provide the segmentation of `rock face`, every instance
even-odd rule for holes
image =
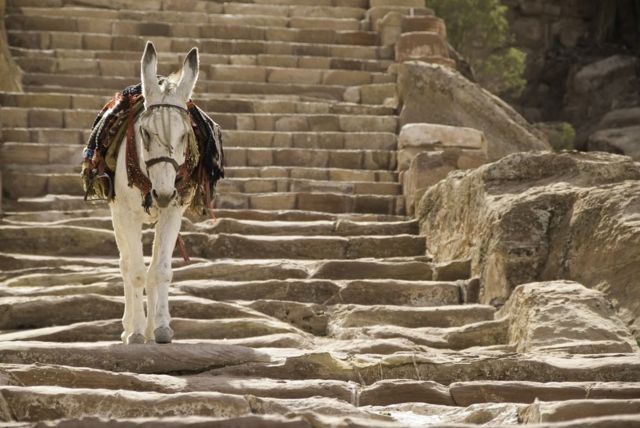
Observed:
[[[400,116],[400,124],[427,122],[455,126],[471,127],[483,132],[487,140],[487,154],[490,160],[495,160],[511,153],[536,150],[547,150],[551,148],[525,120],[509,106],[479,86],[467,80],[460,74],[445,67],[419,62],[408,62],[399,65],[398,90],[400,99],[403,105]]]
[[[640,292],[636,284],[640,271],[640,228],[637,221],[640,209],[640,166],[627,157],[598,153],[524,153],[510,156],[472,171],[454,173],[430,189],[422,199],[417,213],[422,233],[426,236],[428,251],[441,261],[472,258],[472,273],[480,277],[482,285],[480,301],[498,304],[504,302],[516,285],[532,281],[562,278],[574,280],[602,291],[619,306],[624,320],[632,325],[637,335],[640,324],[635,316],[640,309]]]
[[[403,125],[398,140],[398,153],[397,160],[405,198],[406,210],[409,215],[414,213],[416,203],[428,188],[442,179],[451,171],[459,169],[467,169],[477,167],[488,162],[487,155],[487,143],[484,134],[476,129],[424,123]]]

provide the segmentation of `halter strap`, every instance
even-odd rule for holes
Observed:
[[[151,166],[152,166],[156,164],[164,162],[169,163],[175,167],[173,168],[177,171],[176,172],[179,170],[180,166],[175,159],[165,156],[161,156],[163,157],[158,157],[145,161],[145,164],[148,170]]]

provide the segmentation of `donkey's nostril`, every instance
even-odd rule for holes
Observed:
[[[173,200],[177,195],[177,190],[174,189],[174,190],[171,197]]]
[[[153,189],[152,192],[153,197],[156,199],[158,198],[158,195],[155,189]]]

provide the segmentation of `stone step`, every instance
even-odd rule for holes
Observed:
[[[233,193],[219,194],[214,201],[214,213],[220,210],[231,210],[243,213],[247,211],[289,211],[312,212],[332,214],[365,214],[383,216],[404,216],[404,200],[402,196],[384,195],[353,195],[334,193],[323,193],[291,192],[289,193]],[[92,209],[107,206],[105,201],[85,201],[83,197],[78,195],[52,194],[39,197],[21,197],[14,201],[8,200],[4,202],[6,212],[17,211],[48,211],[53,210],[68,211]],[[36,190],[27,190],[35,193],[38,187],[33,186]],[[46,180],[44,186],[50,186]],[[251,213],[246,216],[252,218]]]
[[[66,75],[35,73],[30,73],[23,76],[23,89],[28,92],[62,92],[94,94],[110,97],[116,92],[120,92],[128,86],[139,83],[139,78],[106,77],[85,75]],[[218,94],[235,94],[264,96],[269,95],[297,95],[319,99],[338,101],[342,101],[347,87],[334,85],[318,85],[275,83],[243,82],[219,82],[200,80],[196,85],[195,94],[213,93]]]
[[[180,22],[141,22],[122,17],[116,20],[112,18],[85,17],[80,10],[76,16],[54,16],[46,14],[40,15],[8,14],[6,18],[7,30],[79,33],[87,33],[113,36],[126,36],[164,37],[206,39],[224,39],[270,41],[280,41],[304,43],[361,45],[374,46],[380,42],[378,32],[364,31],[357,29],[348,30],[328,28],[294,28],[278,26],[260,25],[242,22],[241,15],[218,15],[205,22],[184,21]]]
[[[564,422],[587,417],[596,417],[609,416],[614,417],[622,415],[640,415],[640,399],[616,400],[606,399],[598,400],[586,399],[561,401],[557,402],[537,402],[529,406],[523,414],[523,419],[524,423],[543,423]],[[621,425],[626,425],[623,421]]]
[[[193,296],[222,300],[256,299],[283,300],[331,304],[342,303],[365,304],[383,304],[417,306],[451,305],[461,302],[461,287],[466,286],[466,281],[431,281],[434,269],[427,257],[344,260],[304,260],[300,259],[270,260],[223,259],[212,261],[196,261],[186,264],[177,259],[173,260],[175,288]],[[121,282],[117,259],[109,258],[89,258],[86,253],[81,257],[2,253],[2,264],[6,271],[6,287],[47,287]],[[258,294],[246,294],[252,289]],[[108,237],[111,233],[102,234]],[[276,295],[290,296],[285,298]]]
[[[241,396],[229,395],[211,392],[207,393],[168,395],[164,394],[122,391],[115,395],[111,392],[103,390],[81,389],[68,389],[56,387],[32,387],[28,388],[1,386],[0,395],[11,404],[7,406],[6,411],[11,413],[1,415],[22,422],[35,422],[42,419],[59,419],[92,415],[116,418],[131,416],[169,416],[178,415],[184,417],[194,415],[231,418],[251,415],[251,409],[247,400]],[[77,404],[83,407],[66,406],[54,404],[63,402]],[[36,399],[39,404],[34,406],[27,403],[32,399]]]
[[[223,14],[248,16],[257,15],[265,17],[284,17],[347,18],[357,20],[363,20],[368,5],[359,0],[358,7],[353,7],[354,0],[352,0],[345,5],[328,4],[324,2],[311,3],[307,0],[279,0],[275,3],[261,2],[228,2],[217,1],[213,2],[201,1],[184,4],[177,2],[172,2],[165,4],[158,2],[137,3],[133,5],[126,2],[119,4],[104,3],[101,10],[92,12],[92,17],[118,20],[122,19],[153,20],[163,16],[174,22],[183,22],[190,19],[194,22],[207,23],[210,16]],[[59,1],[51,0],[44,0],[40,2],[35,2],[31,0],[12,0],[7,4],[10,11],[14,8],[29,7],[29,14],[46,15],[48,11],[60,5]],[[67,6],[76,6],[70,10],[54,13],[69,17],[78,15],[83,16],[86,10],[86,3],[79,1],[71,1]],[[199,17],[195,11],[199,12]]]
[[[213,65],[250,65],[270,67],[355,70],[378,72],[386,72],[394,62],[392,59],[368,59],[341,57],[328,57],[303,55],[265,54],[242,55],[236,54],[216,54],[200,51],[199,56],[200,65],[209,68]],[[25,47],[11,46],[10,51],[15,59],[23,58],[66,59],[92,59],[96,61],[128,61],[132,63],[139,63],[141,53],[136,51],[116,51],[101,49],[66,49],[62,48],[51,50],[32,49]],[[174,53],[158,52],[159,63],[182,64],[184,52]]]
[[[455,350],[483,347],[483,348],[502,347],[510,350],[508,343],[508,332],[509,326],[507,320],[490,320],[467,325],[460,327],[441,328],[427,327],[408,327],[392,325],[371,325],[363,327],[344,327],[329,326],[329,331],[333,337],[345,341],[366,337],[371,340],[398,339],[403,339],[415,344],[429,348]]]
[[[137,13],[152,13],[156,11],[173,11],[177,14],[181,11],[194,11],[212,13],[221,13],[224,9],[226,0],[213,0],[209,1],[195,0],[182,2],[170,0],[165,2],[150,1],[137,3],[135,10],[125,1],[110,3],[104,2],[99,4],[101,8],[94,12],[100,16],[111,9],[118,10],[125,9]],[[272,1],[262,0],[240,0],[233,3],[254,4],[258,5],[267,4],[296,6],[332,6],[358,8],[369,8],[369,0],[321,0],[317,1],[305,0],[276,0]],[[9,8],[31,9],[38,10],[42,8],[53,8],[61,5],[60,0],[9,0],[7,4]],[[64,5],[68,8],[85,7],[84,2],[76,0],[65,0]],[[412,5],[420,0],[398,0],[404,3],[411,1]],[[385,3],[396,0],[373,0]],[[121,6],[126,4],[129,8],[125,8]],[[419,6],[425,6],[422,1]]]
[[[242,305],[209,301],[185,296],[172,296],[169,301],[172,308],[171,325],[178,340],[204,339],[208,340],[235,339],[284,334],[306,336],[310,344],[314,337],[307,335],[341,337],[345,331],[360,327],[358,339],[375,337],[375,327],[389,325],[419,329],[427,327],[432,336],[439,337],[444,346],[449,348],[457,344],[446,342],[453,332],[461,331],[458,327],[493,319],[494,308],[480,305],[464,305],[433,307],[373,306],[311,304],[277,300],[258,300]],[[0,306],[5,314],[0,323],[0,342],[11,341],[81,342],[89,338],[93,341],[118,340],[122,329],[121,315],[124,310],[124,298],[90,294],[77,295],[6,297],[0,298]],[[56,312],[56,316],[50,316],[51,312]]]
[[[83,388],[74,384],[67,387],[8,385],[0,388],[8,417],[21,424],[48,418],[47,426],[80,426],[88,422],[97,427],[117,426],[138,427],[174,427],[221,426],[302,428],[312,426],[308,420],[338,421],[340,417],[359,422],[349,426],[373,426],[386,427],[427,426],[438,420],[438,426],[472,427],[466,421],[485,420],[491,426],[507,426],[500,423],[508,420],[517,423],[519,415],[524,414],[528,423],[545,422],[538,426],[574,428],[587,426],[600,428],[618,426],[635,427],[640,420],[636,413],[640,400],[577,400],[566,403],[536,403],[529,406],[484,404],[466,407],[454,406],[445,388],[438,384],[392,379],[361,389],[355,383],[323,380],[283,381],[250,377],[208,376],[204,375],[181,378],[168,376],[156,377],[131,374],[114,374],[103,371],[71,369],[65,372],[54,366],[46,366],[38,370],[28,366],[23,369],[13,369],[7,377],[12,380],[15,374],[29,379],[44,376],[52,379],[50,372],[59,373],[65,379],[74,375],[80,384],[95,378],[98,383],[107,385],[108,389]],[[199,392],[181,392],[169,389],[166,384],[192,384],[201,385]],[[304,385],[319,393],[315,396],[303,395]],[[112,390],[118,384],[127,386],[114,394]],[[130,384],[143,389],[139,392],[131,390]],[[391,394],[393,404],[385,403]],[[411,397],[419,398],[415,402],[407,401]]]
[[[394,181],[394,171],[354,170],[327,168],[273,167],[230,167],[225,170],[227,178],[219,183],[219,193],[239,193],[231,190],[242,188],[243,192],[251,189],[250,193],[299,192],[312,192],[381,195],[399,195],[399,184]],[[3,164],[3,188],[11,199],[32,198],[45,194],[53,194],[78,196],[81,189],[79,159],[77,163],[67,164],[51,164],[43,166],[37,162],[32,162],[32,156],[28,153],[24,164]],[[81,146],[73,150],[67,151],[69,157],[75,159],[79,156]],[[38,153],[34,157],[46,163],[46,154]]]
[[[357,280],[385,279],[379,285],[380,291],[385,290],[391,280],[416,281],[430,281],[433,273],[433,268],[430,262],[403,259],[391,260],[369,259],[371,260],[333,260],[315,261],[293,260],[236,260],[210,261],[174,269],[174,282],[201,280],[200,285],[214,285],[210,279],[215,277],[217,281],[263,281],[265,277],[274,280],[304,279]],[[337,293],[338,289],[328,282],[323,280],[323,289],[329,293],[319,297],[308,296],[316,300],[302,300],[311,303],[324,303],[334,296],[341,303],[345,292]],[[362,302],[379,301],[381,292],[376,295],[362,295],[364,287],[360,284],[354,284],[355,295],[349,303],[370,304]],[[291,288],[292,293],[295,285],[283,283],[284,289]],[[459,287],[455,287],[456,301],[460,299]],[[268,285],[264,290],[270,294],[272,289]],[[259,297],[266,299],[278,300],[277,297]],[[243,299],[239,293],[234,299]],[[304,289],[305,284],[296,287]],[[238,290],[241,294],[247,291]]]
[[[199,72],[199,81],[224,82],[250,82],[259,83],[325,85],[350,86],[355,85],[393,83],[396,79],[394,75],[376,72],[344,69],[329,69],[274,67],[248,64],[231,65],[221,64],[208,65],[200,65]],[[118,78],[134,79],[140,75],[139,62],[126,60],[64,59],[36,58],[22,58],[15,59],[19,66],[27,73],[49,73],[68,76],[80,75],[99,76],[107,78]],[[160,63],[158,67],[159,74],[168,75],[180,69],[181,63]]]
[[[225,146],[242,147],[282,147],[308,149],[381,150],[395,151],[397,147],[397,136],[393,133],[359,132],[344,133],[340,132],[283,132],[257,131],[223,130],[223,141]]]
[[[547,383],[533,382],[503,381],[484,381],[480,380],[472,382],[453,382],[449,387],[452,397],[458,405],[465,406],[483,402],[504,402],[533,403],[537,400],[544,402],[583,399],[640,399],[640,385],[636,382],[551,382]]]
[[[425,280],[399,280],[389,279],[347,280],[337,281],[326,279],[271,279],[267,280],[239,281],[184,280],[176,283],[176,287],[184,293],[195,296],[222,301],[229,300],[265,300],[285,302],[298,302],[328,305],[341,304],[382,305],[399,305],[417,307],[427,307],[459,304],[462,284],[454,282],[437,282]],[[359,275],[366,275],[364,271]]]
[[[8,385],[25,387],[54,384],[65,388],[96,388],[110,390],[152,391],[160,393],[210,391],[242,395],[251,394],[260,397],[289,398],[306,398],[317,396],[336,398],[348,402],[356,401],[360,406],[387,405],[408,402],[416,402],[463,407],[478,403],[505,402],[532,404],[535,400],[534,392],[540,392],[541,401],[557,401],[573,399],[610,400],[639,399],[639,386],[637,382],[622,383],[618,382],[557,382],[549,383],[497,381],[458,382],[447,386],[429,381],[412,381],[401,379],[382,380],[366,386],[342,381],[326,381],[314,379],[298,380],[276,380],[265,378],[211,376],[206,374],[179,376],[160,375],[152,376],[130,373],[116,373],[104,370],[54,365],[2,364],[0,368],[0,373],[7,379]],[[514,401],[509,400],[508,391],[514,391]],[[489,396],[488,391],[496,391],[496,397]],[[483,391],[483,385],[489,389]]]
[[[293,132],[222,130],[224,147],[266,147],[320,149],[355,150],[359,149],[380,150],[397,150],[397,135],[390,133],[360,132],[343,133],[339,132]],[[6,142],[57,143],[68,143],[82,145],[87,143],[90,133],[90,128],[40,128],[36,127],[22,128],[14,128],[4,127],[0,129],[0,133]]]
[[[397,172],[388,170],[355,169],[299,167],[227,167],[224,172],[227,178],[266,178],[271,179],[284,178],[325,181],[344,182],[378,182],[382,183],[397,182]],[[80,164],[22,164],[6,164],[2,166],[2,170],[9,173],[48,174],[52,175],[65,174],[80,174]],[[80,151],[82,146],[77,146]]]
[[[182,236],[191,256],[209,259],[227,258],[248,259],[346,259],[404,257],[424,256],[425,252],[425,241],[423,237],[412,235],[376,236],[299,236],[247,235],[220,233],[212,235],[200,232],[184,232]],[[66,225],[48,226],[44,225],[20,226],[1,225],[0,232],[3,237],[3,250],[8,252],[31,254],[77,256],[84,254],[116,257],[118,252],[113,233],[108,230]],[[145,248],[150,248],[153,240],[154,231],[148,230],[143,233],[143,243]],[[51,243],[66,241],[69,245],[62,247]]]
[[[368,355],[366,359],[360,358],[353,360],[351,355],[321,352],[313,352],[287,357],[280,364],[268,363],[251,363],[211,370],[209,374],[239,376],[250,370],[253,376],[286,379],[308,379],[311,373],[317,378],[358,382],[370,384],[383,379],[403,378],[417,380],[427,379],[446,385],[465,379],[465,381],[509,379],[515,381],[554,382],[570,379],[582,382],[640,382],[640,361],[635,353],[600,355],[573,355],[569,358],[563,358],[555,355],[535,354],[515,354],[511,352],[474,353],[471,349],[463,353],[459,353],[401,352],[389,355]]]
[[[255,194],[233,193],[221,194],[216,197],[215,208],[228,209],[288,210],[316,211],[334,213],[350,213],[348,212],[393,215],[404,215],[403,196],[377,195],[349,195],[334,193],[306,193],[299,192],[295,193],[265,193]]]
[[[197,47],[202,51],[212,54],[235,55],[256,55],[260,54],[293,55],[374,60],[376,59],[389,60],[393,59],[395,54],[392,47],[368,46],[352,44],[323,44],[277,41],[255,40],[234,40],[210,38],[122,35],[116,36],[64,31],[52,31],[8,30],[7,34],[10,46],[34,49],[79,49],[142,52],[147,41],[153,41],[158,51],[168,53],[174,52],[183,54],[193,47]]]
[[[385,305],[338,305],[329,309],[329,332],[337,332],[342,329],[380,325],[388,325],[411,328],[434,327],[438,328],[457,327],[494,319],[495,307],[486,305],[462,305],[431,307],[408,307]]]
[[[368,115],[394,115],[394,109],[382,106],[363,105],[354,103],[319,101],[307,101],[299,99],[265,99],[256,99],[239,96],[207,96],[196,99],[197,105],[205,111],[221,113],[242,113],[317,114],[345,114]],[[0,106],[5,107],[33,108],[74,109],[94,109],[97,113],[110,98],[92,95],[79,94],[43,93],[0,93]]]
[[[321,213],[344,214],[370,214],[388,216],[405,216],[404,201],[403,196],[385,195],[353,195],[334,193],[317,192],[313,193],[303,192],[291,192],[289,193],[229,193],[217,195],[214,201],[215,213],[219,210],[241,210],[291,211],[296,210],[303,212],[312,211]],[[22,197],[15,201],[6,200],[4,204],[6,211],[21,211],[78,210],[106,206],[105,201],[84,201],[82,196],[59,194],[48,194],[41,197]],[[45,180],[45,186],[50,185]]]
[[[295,132],[352,132],[395,133],[398,125],[398,118],[394,116],[360,115],[344,114],[305,114],[217,113],[213,112],[209,115],[223,128],[229,130]],[[2,107],[2,126],[16,128],[42,127],[65,128],[91,127],[96,116],[98,109],[66,109],[46,108]]]
[[[80,367],[91,367],[109,370],[114,370],[116,365],[121,365],[120,371],[129,371],[139,373],[183,372],[197,371],[207,367],[215,367],[221,364],[238,364],[244,361],[269,361],[269,355],[249,348],[231,345],[187,344],[150,345],[135,348],[119,346],[113,346],[113,342],[102,342],[90,344],[74,344],[66,343],[66,351],[60,345],[53,343],[40,344],[36,342],[3,342],[0,346],[4,357],[3,363],[17,363],[20,358],[20,354],[26,351],[31,354],[25,361],[33,357],[43,357],[42,363],[53,363],[66,355],[69,359],[69,366]],[[130,358],[134,351],[140,352],[140,358]],[[171,355],[177,352],[179,356],[176,360]],[[83,365],[82,360],[88,357]],[[89,357],[91,353],[95,357]]]
[[[304,341],[304,332],[288,324],[267,318],[197,319],[191,319],[172,317],[171,326],[174,331],[176,340],[227,340],[257,338],[261,336],[290,335],[297,335]],[[0,334],[0,340],[5,341],[77,342],[90,341],[114,341],[119,339],[122,331],[121,315],[124,309],[123,305],[117,319],[94,321],[79,322],[75,324],[16,331],[10,333]]]
[[[405,221],[406,217],[398,215],[386,215],[367,213],[331,213],[314,211],[292,210],[221,209],[215,209],[215,218],[226,218],[239,220],[262,221],[337,221],[342,220],[360,222],[400,222]],[[62,210],[48,209],[45,204],[55,204],[57,200],[78,199],[74,196],[53,195],[49,194],[38,202],[34,199],[29,203],[39,209],[33,210],[20,210],[20,202],[7,199],[4,206],[6,218],[19,222],[33,222],[37,223],[93,217],[102,217],[110,215],[110,211],[106,202],[98,201],[86,203],[83,208]],[[208,218],[197,218],[196,221],[208,220]]]
[[[326,150],[318,149],[311,151],[307,149],[289,148],[240,148],[227,146],[224,151],[226,167],[288,167],[303,166],[309,168],[322,168],[356,170],[395,170],[396,164],[396,152],[386,150]],[[73,144],[54,144],[22,143],[4,142],[0,147],[0,159],[4,165],[18,164],[37,165],[46,164],[69,165],[78,166],[82,161],[81,145]]]
[[[92,294],[79,294],[66,296],[16,297],[6,297],[0,298],[0,305],[5,315],[0,322],[0,330],[21,330],[64,325],[68,325],[80,322],[103,320],[121,317],[124,309],[124,297],[103,296]],[[261,313],[240,305],[232,303],[215,302],[205,299],[186,296],[172,296],[170,300],[172,310],[177,318],[202,319],[230,319],[234,318],[243,319],[256,318],[262,319],[266,317]],[[50,312],[47,307],[57,310]],[[83,280],[90,281],[86,276]]]
[[[394,195],[401,195],[401,187],[399,183],[361,182],[343,182],[282,178],[227,178],[217,184],[217,192],[222,195],[226,193],[262,193],[327,192],[345,194]],[[36,197],[48,194],[60,194],[84,196],[81,177],[78,173],[58,174],[43,174],[11,171],[3,173],[3,179],[5,195],[9,198],[16,199],[23,197]]]
[[[181,230],[185,232],[200,232],[212,234],[224,233],[233,234],[279,236],[277,235],[314,236],[332,235],[337,236],[384,235],[418,235],[418,224],[416,220],[394,221],[358,221],[347,219],[321,220],[246,220],[227,217],[222,217],[219,211],[218,218],[197,223],[184,218]],[[57,219],[39,219],[38,224],[55,226],[60,225],[77,226],[112,230],[111,216],[89,216],[73,218]],[[5,225],[33,225],[35,219],[20,219],[12,216],[3,219]]]

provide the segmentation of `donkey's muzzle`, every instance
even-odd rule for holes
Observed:
[[[152,195],[156,202],[159,208],[165,208],[169,205],[172,200],[174,200],[177,195],[177,191],[174,189],[172,193],[157,193],[155,189],[152,190]]]

